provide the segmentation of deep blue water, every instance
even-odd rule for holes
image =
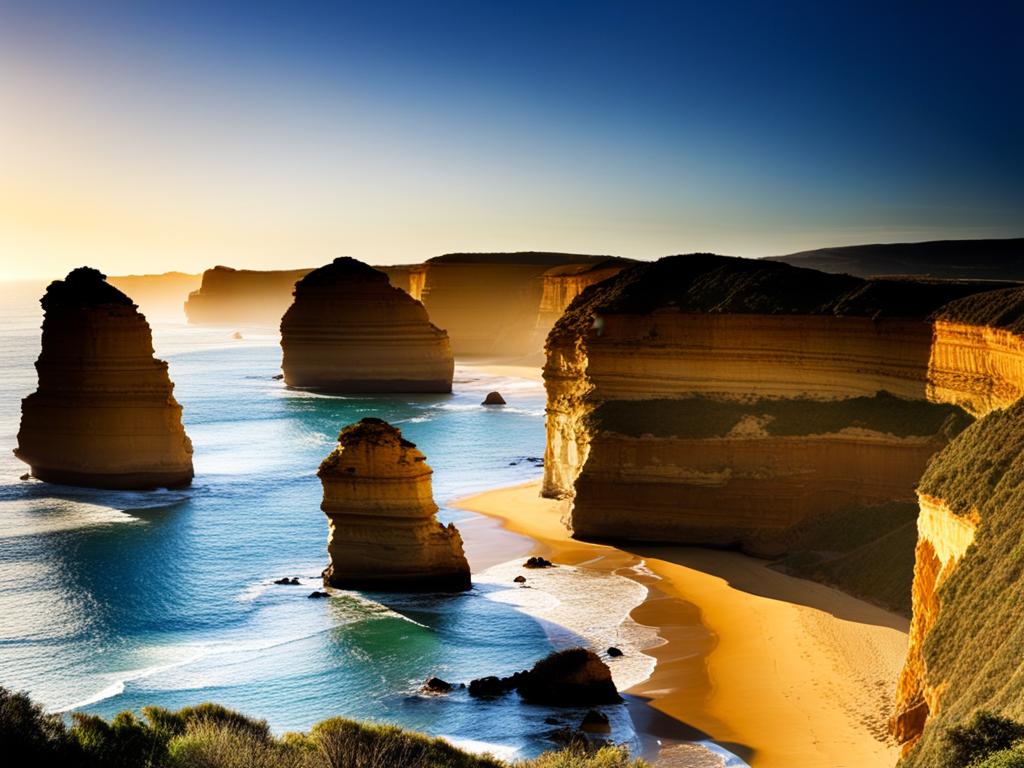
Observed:
[[[39,286],[5,286],[0,318],[0,685],[28,691],[51,709],[79,708],[104,715],[149,704],[173,707],[213,700],[268,720],[276,730],[303,729],[328,716],[339,715],[398,723],[436,734],[534,752],[552,745],[544,740],[546,709],[521,705],[514,697],[490,703],[471,701],[462,691],[441,699],[416,695],[421,682],[432,674],[457,682],[488,674],[506,674],[528,666],[556,646],[582,640],[535,618],[505,597],[510,586],[485,580],[463,596],[415,596],[347,593],[329,600],[307,600],[326,562],[326,521],[319,509],[321,490],[315,471],[343,426],[370,414],[393,422],[423,450],[434,471],[434,492],[444,521],[467,519],[444,504],[467,493],[533,479],[541,470],[519,459],[543,454],[543,393],[538,385],[515,379],[499,380],[460,366],[452,396],[326,397],[291,391],[273,378],[279,371],[280,350],[269,330],[242,329],[244,341],[230,341],[230,329],[195,329],[179,323],[153,323],[156,351],[168,363],[195,452],[196,479],[190,490],[140,493],[93,491],[18,480],[26,468],[13,457],[21,398],[34,389],[39,339]],[[510,405],[500,410],[479,407],[483,394],[494,387],[503,392]],[[617,738],[627,741],[632,734],[624,708],[612,708]],[[274,586],[273,578],[301,575],[302,587]]]

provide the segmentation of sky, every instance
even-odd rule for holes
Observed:
[[[555,250],[649,258],[695,250],[756,257],[843,244],[1024,235],[1024,60],[1018,49],[1024,2],[855,2],[529,2],[467,1],[280,3],[0,1],[0,279],[52,278],[85,263],[112,274],[200,271],[216,264],[259,269],[315,266],[343,254],[378,264],[415,262],[452,251]]]

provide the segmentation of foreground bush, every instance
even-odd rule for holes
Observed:
[[[48,715],[25,695],[11,693],[0,687],[0,756],[18,755],[24,765],[40,768],[232,768],[645,768],[643,761],[631,761],[625,748],[609,747],[593,750],[579,744],[510,766],[491,757],[468,754],[445,741],[386,725],[365,724],[342,718],[331,718],[314,725],[308,733],[289,733],[277,739],[263,720],[253,719],[218,705],[208,703],[173,711],[157,707],[144,707],[141,720],[130,712],[121,712],[109,721],[93,715],[74,714],[71,729],[56,715]]]
[[[996,753],[1007,751],[1024,737],[1024,725],[1010,719],[983,710],[975,713],[967,723],[948,728],[943,739],[944,753],[944,763],[947,768],[974,768]],[[1006,766],[1017,765],[1010,761]],[[997,763],[993,765],[1004,765],[1004,763]]]

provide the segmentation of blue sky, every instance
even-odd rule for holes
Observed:
[[[0,132],[10,151],[0,158],[0,254],[5,275],[49,275],[84,260],[100,261],[109,272],[197,269],[217,263],[256,267],[313,265],[343,253],[377,263],[415,261],[452,250],[560,249],[648,258],[697,250],[760,256],[845,243],[1024,235],[1024,65],[1018,50],[1024,3],[854,3],[436,2],[191,4],[18,3],[0,2],[0,95],[14,117]]]

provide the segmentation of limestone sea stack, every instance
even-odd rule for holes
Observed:
[[[366,418],[341,430],[338,447],[321,463],[318,473],[325,493],[321,507],[329,521],[328,550],[331,562],[323,575],[325,585],[342,588],[396,591],[460,591],[470,588],[470,573],[459,532],[453,525],[444,526],[434,518],[438,507],[432,499],[431,468],[426,464],[425,456],[394,427],[378,418]]]
[[[154,358],[150,326],[129,297],[106,282],[105,276],[95,269],[84,267],[73,270],[64,280],[51,283],[41,301],[44,312],[41,353],[37,361],[38,390],[23,400],[21,425],[15,454],[32,467],[32,474],[41,480],[72,485],[118,489],[140,489],[188,485],[193,477],[192,447],[181,423],[181,407],[174,398],[166,363]]]
[[[431,324],[424,306],[405,292],[391,285],[386,274],[347,256],[313,271],[296,284],[293,303],[284,315],[281,325],[284,376],[287,385],[337,393],[382,392],[427,392],[445,393],[451,391],[454,363],[447,333]]]

